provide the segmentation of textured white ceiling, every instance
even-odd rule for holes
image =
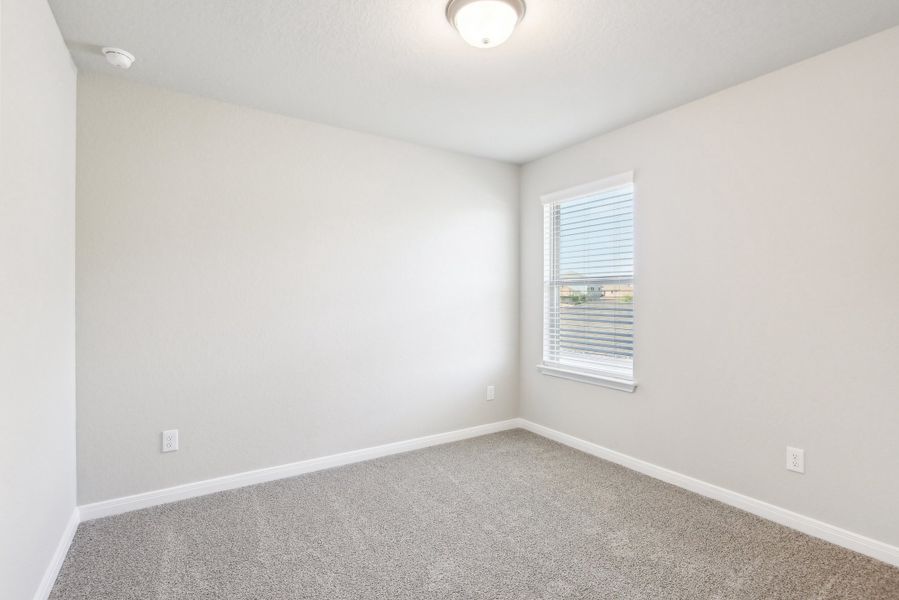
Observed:
[[[278,113],[513,162],[526,162],[549,152],[898,24],[899,0],[528,0],[527,16],[509,42],[490,51],[468,47],[444,19],[445,0],[49,0],[79,67]],[[105,45],[120,46],[135,54],[138,62],[127,72],[108,67],[98,49]]]

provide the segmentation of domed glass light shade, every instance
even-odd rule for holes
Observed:
[[[482,48],[490,48],[498,46],[508,40],[523,17],[525,10],[524,0],[450,0],[446,10],[447,19],[459,33],[466,42],[475,47]]]

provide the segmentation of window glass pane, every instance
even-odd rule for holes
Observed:
[[[617,194],[607,198],[599,197],[559,205],[558,246],[559,275],[561,279],[575,279],[629,276],[633,273],[633,231],[632,192],[625,195]]]
[[[551,203],[545,206],[544,219],[545,284],[544,307],[544,362],[588,370],[593,370],[625,378],[631,378],[634,352],[633,219],[633,187],[619,185],[614,188]]]
[[[633,285],[629,280],[620,282],[558,286],[559,300],[558,318],[554,320],[559,343],[559,351],[573,358],[587,359],[595,357],[631,358],[633,354]]]

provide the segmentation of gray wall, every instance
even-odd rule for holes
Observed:
[[[75,70],[47,3],[33,0],[3,0],[0,9],[0,598],[23,599],[33,596],[75,507],[75,289]]]
[[[616,450],[892,544],[899,544],[899,304],[899,28],[891,30],[538,160],[523,168],[521,255],[521,412],[525,418]],[[635,170],[637,279],[636,394],[629,394],[540,375],[534,367],[541,360],[542,248],[541,195],[629,170]],[[787,444],[806,449],[806,475],[790,474],[784,467]]]
[[[78,448],[79,500],[84,503],[510,418],[517,414],[518,282],[518,168],[83,73],[78,82]],[[160,431],[180,428],[182,450],[160,454]],[[484,401],[488,384],[497,385],[497,400]]]

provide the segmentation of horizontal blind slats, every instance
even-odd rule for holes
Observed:
[[[634,341],[633,280],[634,255],[633,250],[633,187],[627,186],[565,201],[544,204],[544,362],[589,369],[612,370],[618,375],[626,376],[631,373]]]

